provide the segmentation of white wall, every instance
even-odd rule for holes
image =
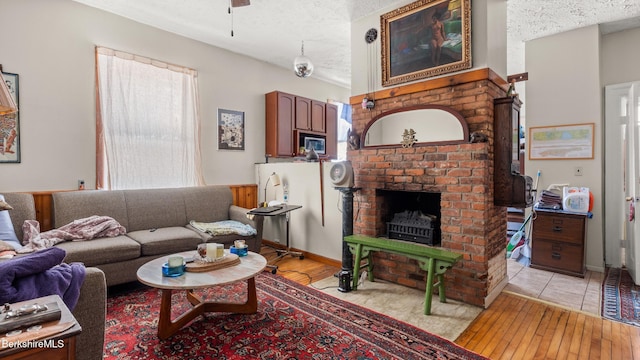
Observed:
[[[613,33],[602,36],[602,46],[601,50],[602,66],[602,80],[603,86],[615,84],[626,83],[634,81],[640,81],[640,47],[634,45],[640,40],[640,28],[636,28]]]
[[[342,247],[342,195],[332,187],[329,176],[330,163],[322,162],[323,196],[321,198],[320,163],[294,162],[296,163],[272,163],[256,165],[255,170],[258,183],[260,201],[264,201],[265,183],[267,187],[267,201],[283,201],[284,184],[288,183],[289,195],[288,203],[303,206],[302,208],[291,212],[289,220],[290,238],[290,247],[301,249],[337,261],[341,261]],[[286,240],[286,223],[283,216],[276,217],[265,217],[263,238],[285,244]],[[280,186],[272,186],[271,182],[266,184],[268,178],[273,172],[277,173],[282,181]],[[324,199],[324,225],[322,206],[321,199]]]
[[[506,80],[507,76],[506,61],[506,0],[472,0],[471,5],[471,43],[472,69],[478,69],[488,67]],[[415,0],[405,0],[396,2],[377,13],[352,21],[351,28],[352,69],[351,95],[365,94],[369,92],[383,89],[381,79],[381,63],[380,16],[388,12],[413,2]],[[374,28],[378,30],[378,39],[373,43],[375,63],[369,69],[367,64],[370,48],[363,38],[369,28]],[[372,89],[368,89],[368,76],[369,72],[373,73],[375,78],[375,85]]]
[[[584,160],[530,160],[527,155],[525,168],[526,174],[536,179],[536,171],[541,171],[538,189],[544,189],[552,183],[569,183],[573,186],[588,186],[595,197],[593,218],[588,220],[586,251],[586,265],[590,270],[604,271],[602,226],[603,222],[602,143],[602,91],[600,76],[600,38],[598,26],[590,26],[584,28],[530,41],[525,44],[525,58],[526,70],[529,74],[529,79],[526,83],[526,99],[524,103],[527,113],[527,128],[539,126],[587,123],[595,123],[594,159]],[[577,165],[584,168],[584,176],[574,176],[574,169]]]
[[[276,89],[324,101],[331,99],[348,102],[349,90],[312,78],[300,79],[291,71],[163,31],[68,0],[0,0],[0,8],[4,18],[0,25],[1,62],[5,72],[19,73],[20,106],[21,164],[0,164],[0,191],[26,191],[76,189],[78,179],[84,179],[88,188],[93,188],[95,183],[95,151],[94,46],[100,45],[197,69],[199,75],[203,168],[206,182],[210,184],[255,183],[254,163],[264,161],[264,94]],[[245,151],[217,151],[217,107],[245,112]]]

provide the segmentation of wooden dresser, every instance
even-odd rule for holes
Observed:
[[[581,277],[585,277],[585,250],[586,228],[586,214],[569,213],[560,211],[550,211],[536,210],[536,215],[533,225],[531,248],[532,246],[531,267]]]

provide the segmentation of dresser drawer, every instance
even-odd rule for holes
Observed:
[[[560,215],[552,215],[540,212],[538,212],[533,224],[533,231],[532,238],[537,239],[554,240],[571,243],[579,245],[583,244],[585,232],[585,223],[584,216]]]
[[[532,264],[579,273],[583,273],[583,246],[569,243],[534,239],[532,243],[532,256],[531,260]]]

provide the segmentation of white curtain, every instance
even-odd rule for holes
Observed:
[[[104,189],[127,189],[195,186],[204,184],[201,169],[199,104],[197,88],[197,71],[122,52],[97,46],[96,51],[97,83],[97,187]]]

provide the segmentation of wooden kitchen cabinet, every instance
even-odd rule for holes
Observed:
[[[326,132],[326,113],[325,108],[327,104],[323,102],[312,100],[311,105],[311,130],[318,132]]]
[[[296,96],[295,99],[295,129],[299,130],[325,133],[325,103],[323,102],[310,99],[304,97]]]
[[[311,99],[295,96],[295,119],[294,123],[295,125],[295,129],[302,130],[311,130]]]
[[[266,95],[265,101],[266,107],[265,142],[265,157],[288,157],[295,156],[296,152],[294,148],[293,128],[296,114],[296,97],[290,94],[279,92],[271,92]]]
[[[531,267],[575,276],[584,277],[586,269],[585,262],[586,215],[556,211],[536,210],[536,216],[533,224],[531,250]]]
[[[336,159],[337,155],[337,106],[323,102],[277,91],[266,94],[265,155],[267,157],[287,157],[306,156],[300,150],[306,136],[325,139],[325,154],[320,157]]]

